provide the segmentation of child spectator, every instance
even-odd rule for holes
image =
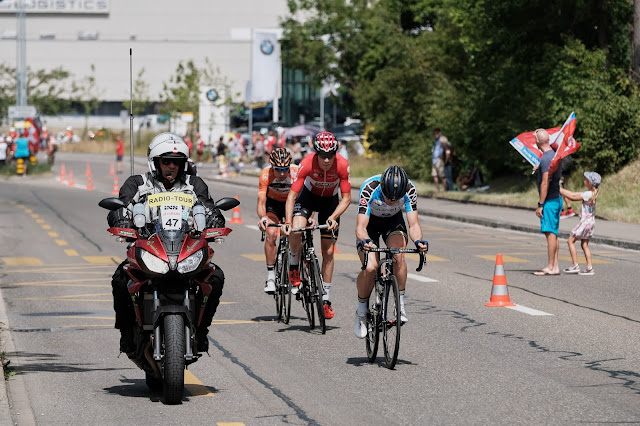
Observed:
[[[568,245],[572,260],[572,266],[564,269],[564,272],[569,274],[576,273],[580,275],[594,275],[591,253],[588,246],[589,240],[594,235],[596,198],[597,198],[601,181],[601,176],[595,172],[584,172],[585,179],[584,182],[587,190],[581,193],[569,191],[563,188],[560,188],[561,195],[572,201],[582,201],[581,218],[577,226],[572,230],[568,241]],[[584,252],[586,261],[586,269],[581,271],[578,263],[575,242],[577,239],[581,239],[581,246]]]

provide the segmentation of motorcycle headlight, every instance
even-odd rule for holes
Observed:
[[[183,274],[194,271],[198,266],[201,262],[203,258],[203,250],[199,250],[199,251],[188,257],[182,261],[178,263],[178,267],[177,269],[179,273]]]
[[[166,274],[169,270],[169,266],[166,262],[154,255],[147,251],[142,250],[141,259],[146,267],[151,271],[157,273],[162,274]]]

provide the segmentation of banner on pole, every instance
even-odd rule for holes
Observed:
[[[278,36],[277,32],[256,31],[253,38],[252,67],[250,97],[251,102],[271,101],[277,97],[278,82],[281,64],[280,51],[280,44],[278,40]]]

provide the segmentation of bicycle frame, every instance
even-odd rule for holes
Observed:
[[[290,284],[288,278],[288,266],[289,246],[288,237],[280,234],[279,241],[276,253],[276,260],[274,266],[276,279],[275,284],[276,289],[273,295],[276,303],[276,312],[278,321],[282,320],[283,323],[288,324],[290,319],[291,299],[291,293]],[[274,227],[281,228],[282,224],[269,224],[268,227]],[[266,232],[263,230],[261,241],[265,241]]]

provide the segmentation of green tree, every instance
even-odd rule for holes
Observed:
[[[83,132],[83,139],[88,134],[88,118],[100,104],[101,91],[97,83],[95,72],[95,64],[90,64],[90,74],[77,81],[72,82],[72,89],[75,100],[83,106],[83,111],[85,119],[85,124]]]
[[[215,105],[229,105],[232,101],[232,95],[228,89],[231,85],[226,76],[222,75],[219,69],[213,66],[209,59],[205,58],[203,66],[199,68],[193,60],[179,62],[174,75],[170,77],[169,81],[163,84],[163,90],[160,96],[163,105],[161,111],[177,119],[183,112],[193,112],[194,121],[189,125],[188,132],[191,136],[199,127],[199,98],[202,86],[206,86],[217,90],[220,96]]]
[[[132,87],[132,101],[125,101],[122,103],[123,109],[130,111],[132,107],[134,117],[135,116],[139,116],[144,114],[151,102],[149,93],[150,85],[144,77],[145,70],[143,67],[138,73],[136,78],[133,82]]]

